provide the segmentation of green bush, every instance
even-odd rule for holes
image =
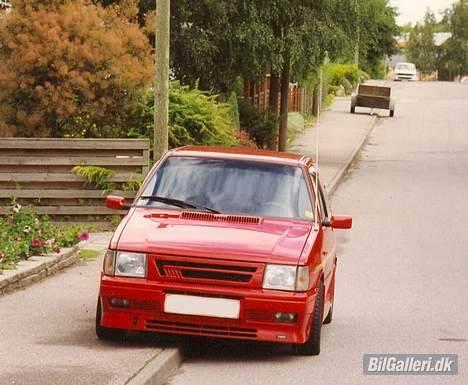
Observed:
[[[96,189],[108,191],[115,189],[115,185],[108,180],[115,174],[112,170],[106,168],[95,166],[76,166],[72,168],[72,172],[77,175],[83,177],[85,181],[85,185],[95,187]]]
[[[48,216],[40,216],[31,208],[23,208],[20,204],[13,202],[9,213],[0,217],[0,270],[8,268],[13,268],[18,261],[22,259],[27,259],[32,256],[46,254],[52,252],[60,252],[60,247],[69,247],[76,244],[81,240],[88,239],[88,232],[81,226],[69,226],[59,229],[50,222]]]
[[[198,89],[191,89],[186,86],[182,86],[178,81],[173,81],[170,86],[169,105],[169,147],[175,147],[189,145],[209,145],[230,146],[239,145],[234,135],[230,108],[229,104],[216,102],[217,96],[209,94]],[[148,89],[141,96],[140,101],[130,114],[127,126],[131,128],[124,134],[128,137],[144,137],[153,139],[153,123],[154,94],[152,90]]]
[[[247,100],[241,99],[239,103],[240,126],[242,130],[248,133],[250,137],[256,144],[259,148],[272,148],[275,142],[276,136],[277,119],[274,114],[268,111],[265,112],[261,111]]]
[[[327,85],[328,91],[336,94],[342,86],[347,94],[351,94],[353,89],[360,83],[369,79],[369,75],[360,69],[356,65],[350,64],[328,64],[323,67],[324,81]],[[328,95],[328,92],[324,93]]]
[[[231,92],[231,93],[227,101],[229,105],[230,109],[230,114],[234,129],[239,129],[240,127],[240,118],[239,113],[238,98],[236,92]]]

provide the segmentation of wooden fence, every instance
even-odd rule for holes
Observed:
[[[115,210],[107,209],[104,204],[106,192],[86,184],[84,178],[71,172],[74,166],[99,166],[113,171],[113,175],[108,180],[114,184],[116,189],[113,193],[130,198],[136,193],[132,191],[122,191],[128,181],[140,179],[146,175],[149,169],[149,141],[133,139],[34,139],[0,138],[0,214],[5,214],[11,208],[10,199],[14,198],[22,205],[34,205],[38,213],[50,215],[55,221],[66,220],[77,222],[101,222],[109,219],[109,215],[117,214]]]
[[[300,87],[296,84],[290,84],[289,88],[288,103],[288,112],[298,112],[311,115],[317,113],[314,105],[316,96],[313,89],[309,89]],[[243,97],[263,111],[269,109],[270,92],[271,78],[268,74],[262,83],[258,83],[251,81],[245,81],[243,89]],[[277,113],[279,114],[280,98],[280,91],[276,96],[278,109]]]

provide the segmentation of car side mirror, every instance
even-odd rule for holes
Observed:
[[[334,229],[351,229],[352,227],[352,217],[348,216],[332,216],[329,221],[329,226]]]
[[[129,204],[125,202],[125,198],[123,197],[110,195],[106,197],[106,199],[105,203],[107,208],[119,210],[127,210],[131,207],[130,206]]]

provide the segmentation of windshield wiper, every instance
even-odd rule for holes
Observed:
[[[140,196],[139,200],[140,199],[147,199],[153,201],[159,202],[177,207],[188,209],[202,210],[217,214],[221,214],[222,213],[211,208],[180,200],[172,198],[167,197],[157,196],[147,195],[149,196]]]

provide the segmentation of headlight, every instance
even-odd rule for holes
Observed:
[[[135,277],[146,278],[146,255],[141,253],[135,253],[129,252],[117,251],[115,258],[115,275],[118,276]]]
[[[265,270],[263,285],[263,289],[269,289],[291,291],[307,291],[309,287],[309,270],[307,266],[298,266],[281,265],[267,264]]]

